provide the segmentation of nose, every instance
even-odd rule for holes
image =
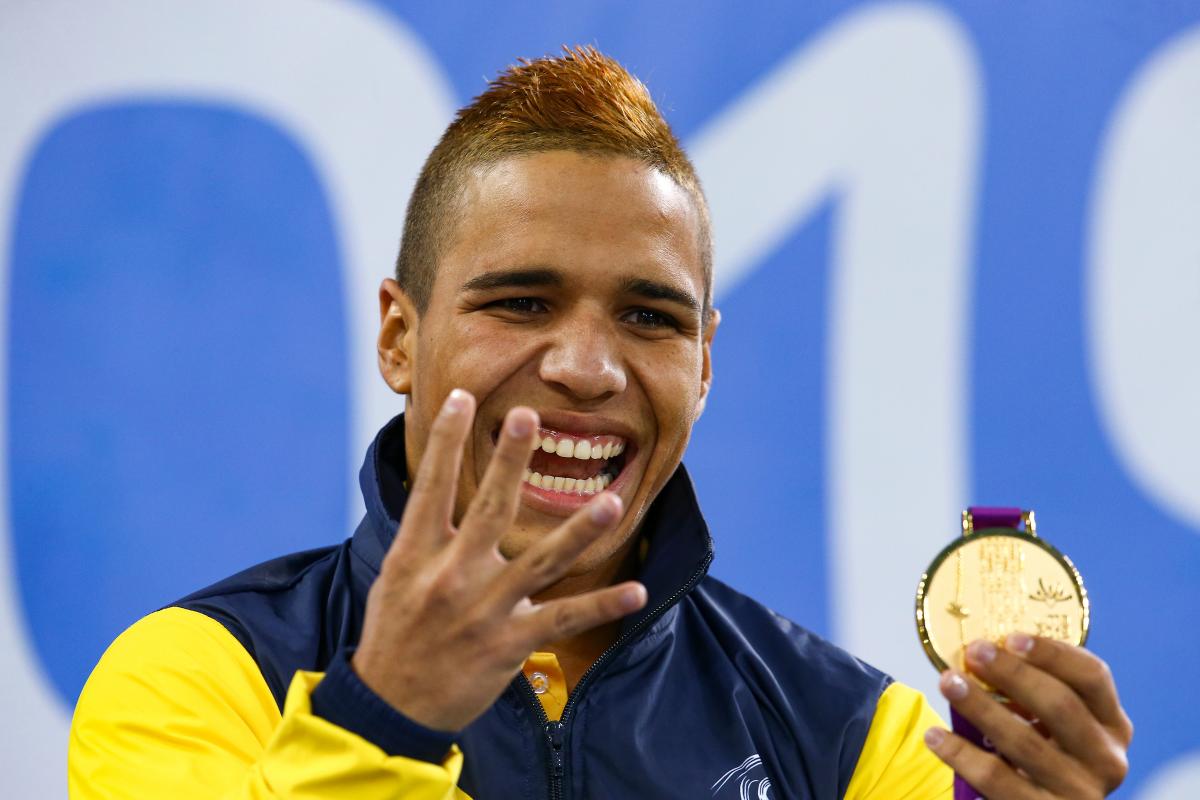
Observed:
[[[578,317],[565,325],[557,326],[552,334],[553,340],[545,352],[538,369],[541,379],[577,400],[594,401],[618,394],[626,390],[627,378],[619,347],[618,332],[606,321],[588,315]]]

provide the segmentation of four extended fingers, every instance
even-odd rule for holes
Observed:
[[[474,415],[474,397],[457,388],[448,395],[430,431],[429,440],[410,493],[398,540],[422,541],[427,547],[436,547],[450,531],[463,449]],[[494,453],[479,490],[461,524],[458,538],[466,547],[485,545],[490,550],[509,528],[516,513],[523,473],[532,452],[532,443],[538,422],[536,411],[518,406],[507,413]],[[578,555],[621,518],[622,508],[619,496],[604,492],[504,569],[497,597],[503,608],[512,610],[521,599],[537,593],[563,576]],[[521,615],[525,635],[544,643],[612,621],[643,606],[647,596],[641,584],[631,583],[545,604]]]

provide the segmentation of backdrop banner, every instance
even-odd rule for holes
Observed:
[[[1200,5],[1175,2],[1002,4],[965,2],[645,3],[416,3],[327,0],[41,0],[0,6],[0,449],[0,700],[8,716],[0,762],[11,797],[65,797],[65,745],[72,705],[103,648],[136,618],[254,562],[348,537],[360,513],[355,471],[373,431],[403,407],[375,372],[376,286],[392,269],[409,191],[423,159],[457,108],[515,59],[557,52],[562,44],[595,44],[643,78],[695,160],[712,206],[716,243],[715,300],[723,315],[714,350],[715,387],[686,455],[717,543],[714,574],[942,702],[913,626],[913,592],[929,557],[959,534],[959,511],[972,503],[1035,507],[1041,532],[1076,561],[1092,596],[1090,646],[1111,664],[1137,732],[1123,798],[1193,798],[1200,783],[1200,635],[1200,391]]]

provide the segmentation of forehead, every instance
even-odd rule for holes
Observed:
[[[668,277],[700,296],[703,288],[699,214],[690,195],[666,174],[639,161],[623,157],[554,151],[511,157],[471,173],[465,181],[455,230],[439,264],[434,294],[455,288],[481,271],[510,267],[552,267],[581,282],[600,283],[614,276]]]

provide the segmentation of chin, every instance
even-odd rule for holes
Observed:
[[[616,530],[609,532],[593,543],[574,559],[564,577],[569,578],[585,575],[607,566],[613,557],[634,534],[623,525]],[[502,556],[509,561],[517,558],[553,532],[563,521],[556,519],[553,523],[533,526],[520,525],[500,542],[499,549]]]

